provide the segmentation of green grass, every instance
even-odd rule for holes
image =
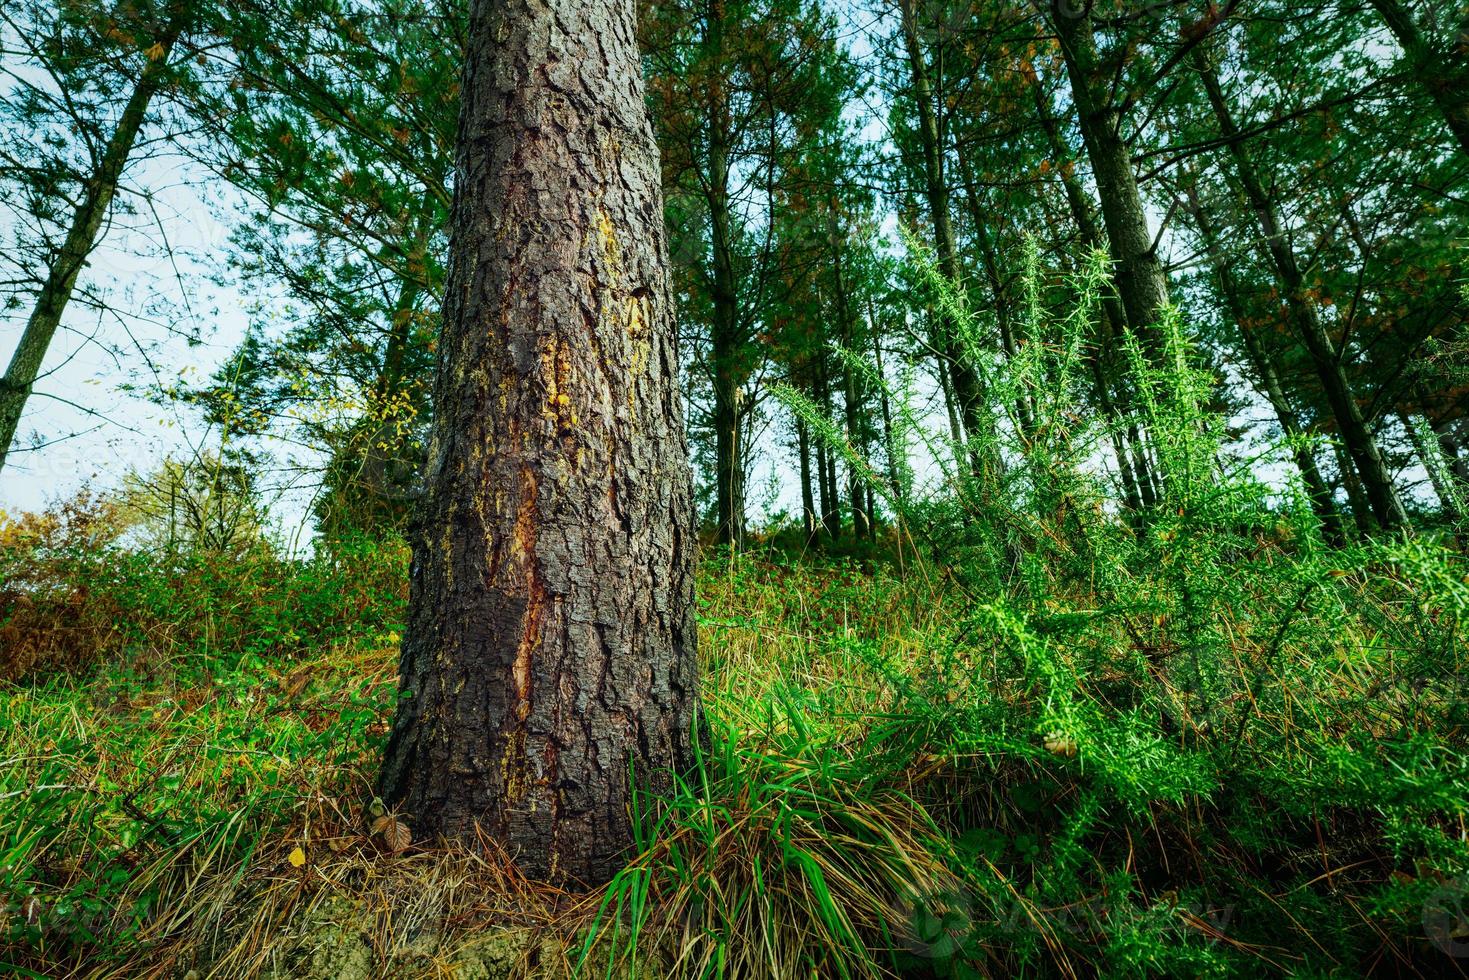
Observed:
[[[361,618],[386,626],[303,647],[306,624],[284,624],[277,649],[259,642],[216,649],[119,641],[83,672],[35,673],[0,690],[0,891],[8,916],[1,964],[42,975],[353,975],[513,975],[576,970],[592,975],[772,976],[1164,976],[1456,974],[1422,922],[1467,870],[1464,823],[1469,791],[1458,619],[1466,605],[1457,559],[1427,541],[1313,556],[1270,545],[1232,564],[1251,604],[1226,596],[1190,614],[1161,559],[1135,575],[1136,604],[1109,611],[1100,592],[980,602],[940,569],[711,556],[699,575],[705,695],[713,736],[701,768],[668,800],[640,800],[641,851],[607,890],[581,898],[526,884],[494,850],[394,849],[370,790],[394,695],[396,593]],[[185,617],[204,592],[186,573],[151,615]],[[303,562],[293,575],[322,576],[325,566]],[[1190,548],[1177,532],[1163,546]]]

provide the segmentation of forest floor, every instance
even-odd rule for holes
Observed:
[[[1431,683],[1403,688],[1384,669],[1391,649],[1341,651],[1331,666],[1320,634],[1309,652],[1336,694],[1312,674],[1309,726],[1256,684],[1242,688],[1275,722],[1210,723],[1184,709],[1171,716],[1134,687],[1168,684],[1147,644],[1138,653],[1122,627],[1094,645],[1053,642],[1063,624],[1094,612],[1072,604],[1048,621],[977,603],[932,568],[903,570],[897,562],[798,561],[709,559],[700,573],[702,685],[714,736],[700,771],[671,799],[649,802],[638,856],[612,886],[585,897],[527,883],[490,843],[456,852],[419,846],[371,794],[394,701],[399,595],[369,616],[339,581],[320,590],[362,628],[329,640],[307,635],[310,605],[301,579],[255,580],[255,594],[216,589],[204,615],[178,590],[159,600],[180,622],[136,622],[152,649],[74,670],[38,671],[0,688],[0,895],[6,911],[0,969],[31,976],[505,977],[520,976],[1010,976],[1465,975],[1463,923],[1450,914],[1463,890],[1464,731],[1443,729],[1459,694]],[[1257,639],[1278,628],[1239,623],[1240,664],[1271,658],[1278,688],[1295,654]],[[230,655],[162,654],[212,615],[205,646],[233,635]],[[270,589],[291,590],[298,607],[283,612]]]

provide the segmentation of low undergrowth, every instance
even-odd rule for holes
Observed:
[[[796,563],[777,554],[707,560],[700,577],[704,693],[712,734],[704,762],[670,799],[640,801],[641,846],[617,881],[587,897],[526,883],[490,844],[450,851],[407,840],[370,791],[393,700],[398,592],[337,586],[343,603],[376,594],[378,604],[257,629],[245,643],[234,626],[182,644],[198,622],[164,628],[168,604],[152,606],[154,624],[123,641],[109,635],[65,670],[37,667],[0,690],[0,897],[6,914],[0,968],[37,976],[627,976],[1032,976],[1451,975],[1464,965],[1465,812],[1469,795],[1460,621],[1469,593],[1453,554],[1425,540],[1310,554],[1282,546],[1274,529],[1231,565],[1255,601],[1214,605],[1206,625],[1189,621],[1163,560],[1134,575],[1145,604],[1108,611],[1101,591],[980,602],[936,565]],[[231,623],[258,623],[267,605],[327,574],[379,579],[403,554],[396,544],[344,564],[235,556],[238,580],[278,583],[251,595],[236,593]],[[182,617],[208,592],[186,567],[138,563],[158,580],[111,595],[97,576],[127,558],[100,548],[67,568],[101,607],[167,594]],[[33,632],[44,628],[44,594],[27,606]],[[311,643],[305,637],[349,620],[358,627]],[[1159,527],[1165,549],[1188,539],[1179,528]]]

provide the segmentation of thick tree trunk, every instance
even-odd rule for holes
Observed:
[[[1242,187],[1254,213],[1267,249],[1269,259],[1288,304],[1298,335],[1312,362],[1348,453],[1351,457],[1378,524],[1389,531],[1406,525],[1407,519],[1382,452],[1351,391],[1336,344],[1328,334],[1313,300],[1307,294],[1306,284],[1272,202],[1253,168],[1215,72],[1201,49],[1194,58],[1221,133],[1227,141]]]
[[[1158,345],[1156,323],[1161,308],[1167,301],[1167,286],[1163,268],[1157,257],[1135,176],[1131,154],[1122,133],[1120,113],[1108,92],[1112,74],[1099,65],[1089,8],[1065,0],[1056,0],[1052,14],[1076,107],[1079,126],[1098,190],[1111,259],[1115,262],[1115,278],[1128,324],[1146,350],[1156,352]]]
[[[1411,12],[1400,0],[1369,0],[1402,48],[1412,72],[1443,117],[1465,156],[1469,156],[1469,70],[1452,62],[1456,54],[1437,51],[1415,21]]]
[[[64,242],[51,264],[33,310],[0,384],[0,470],[5,462],[16,435],[24,408],[39,374],[47,352],[73,294],[79,274],[94,249],[152,99],[163,82],[173,48],[183,30],[183,20],[176,8],[148,53],[137,82],[83,192]]]
[[[1291,440],[1291,452],[1327,541],[1339,545],[1344,543],[1343,528],[1332,497],[1310,447],[1293,438],[1306,431],[1286,394],[1269,351],[1249,323],[1242,292],[1227,258],[1222,251],[1213,225],[1197,197],[1195,188],[1190,181],[1187,186],[1185,204],[1198,227],[1208,258],[1218,279],[1227,309],[1239,332],[1252,368],[1284,434]]]
[[[409,616],[401,657],[401,697],[380,780],[381,797],[405,813],[418,838],[475,840],[477,827],[505,847],[528,877],[596,886],[618,871],[632,843],[632,782],[660,790],[691,765],[697,703],[691,489],[682,424],[657,151],[646,115],[632,0],[475,0],[471,8],[457,156],[451,261],[435,386],[435,417],[412,565]]]

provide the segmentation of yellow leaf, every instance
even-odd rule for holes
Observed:
[[[288,860],[293,867],[300,868],[306,863],[306,855],[303,849],[299,845],[289,853]]]

